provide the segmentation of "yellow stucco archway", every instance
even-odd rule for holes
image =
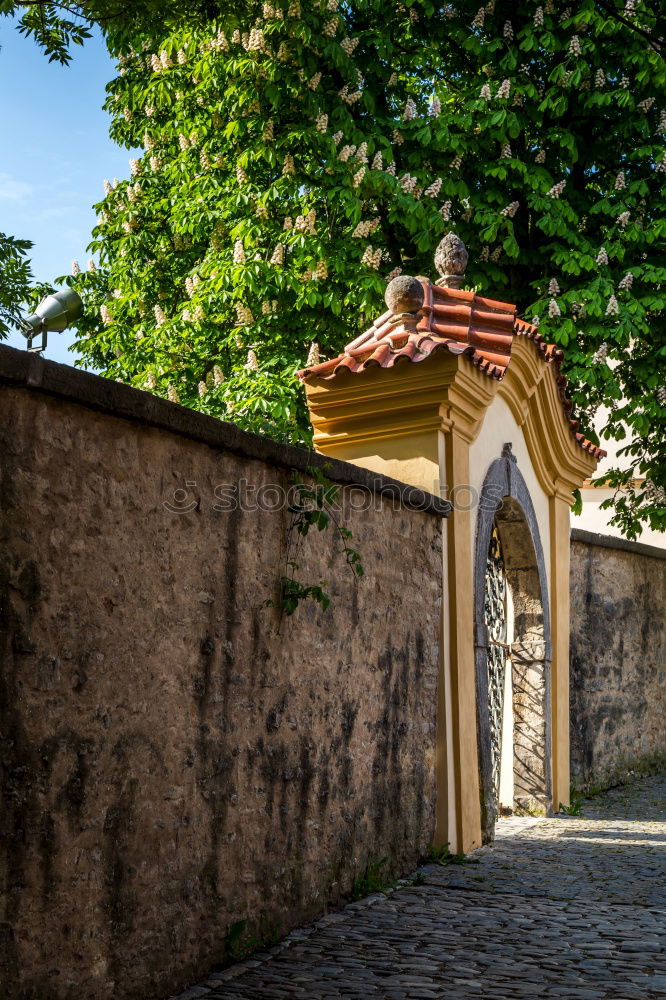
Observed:
[[[517,318],[515,306],[479,297],[472,292],[423,279],[402,279],[386,293],[389,310],[337,357],[302,371],[317,451],[393,477],[452,500],[453,512],[443,525],[441,657],[438,699],[437,780],[437,843],[449,842],[452,851],[467,851],[482,844],[482,817],[479,748],[478,744],[475,615],[475,548],[481,491],[488,472],[508,442],[528,492],[539,534],[549,598],[549,797],[556,804],[569,802],[569,517],[572,491],[590,477],[602,452],[582,436],[570,418],[560,366],[561,353],[543,342],[536,327]]]

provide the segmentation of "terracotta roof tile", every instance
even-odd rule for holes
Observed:
[[[424,291],[424,300],[415,329],[387,311],[374,322],[372,326],[350,343],[338,357],[303,370],[298,373],[301,380],[320,379],[328,380],[349,374],[359,374],[369,367],[391,368],[400,362],[420,363],[436,351],[444,349],[454,354],[464,354],[485,374],[498,380],[503,377],[509,364],[514,337],[523,336],[530,340],[545,363],[553,364],[563,408],[578,445],[599,460],[606,453],[586,439],[578,430],[578,422],[570,419],[572,404],[566,395],[567,381],[561,373],[562,351],[543,340],[535,326],[519,318],[514,305],[482,297],[472,292],[440,286],[420,276]]]

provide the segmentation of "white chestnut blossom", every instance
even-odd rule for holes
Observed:
[[[457,154],[451,162],[450,167],[451,170],[459,170],[462,164],[463,160],[463,156],[461,154]]]
[[[403,112],[403,117],[402,115],[404,121],[410,121],[417,117],[417,109],[413,98],[409,97],[406,102]]]
[[[637,106],[638,108],[645,113],[649,111],[655,102],[655,97],[650,97],[640,102]]]
[[[609,299],[605,313],[607,317],[608,316],[617,315],[619,311],[619,306],[615,295],[611,295]]]
[[[555,199],[559,199],[563,192],[566,186],[566,180],[564,180],[559,182],[555,185],[547,192],[549,196]]]
[[[255,27],[250,31],[246,47],[247,51],[252,51],[263,52],[266,47],[265,39],[263,33],[259,28]]]
[[[293,156],[287,153],[284,159],[282,173],[285,175],[291,175],[295,174],[295,165]]]
[[[410,173],[405,173],[399,180],[400,185],[405,193],[412,193],[415,189],[417,185],[417,179],[409,174]]]
[[[441,188],[443,182],[441,176],[431,183],[429,187],[425,189],[424,195],[428,197],[437,197]]]
[[[317,130],[321,135],[327,131],[328,123],[328,114],[319,114],[316,120],[316,126]]]
[[[313,91],[317,89],[321,80],[322,76],[321,72],[317,72],[309,80],[307,85],[309,89]]]
[[[604,86],[606,82],[606,76],[605,72],[602,68],[598,68],[596,72],[595,77],[595,87],[600,88]]]
[[[391,281],[396,277],[402,274],[402,270],[399,266],[390,271],[386,276],[385,274],[385,279],[387,283]]]
[[[538,328],[540,323],[540,318],[538,315],[534,315],[531,321],[532,325]]]
[[[443,203],[440,209],[440,214],[444,221],[449,221],[451,217],[451,213],[452,203],[449,199]]]
[[[155,305],[153,310],[157,326],[163,325],[166,321],[166,316],[163,310],[159,305]]]
[[[280,266],[284,264],[284,247],[282,243],[278,242],[274,250],[270,260],[271,264]]]
[[[266,142],[273,142],[274,138],[274,124],[271,118],[265,123],[262,135],[262,139]]]
[[[494,263],[498,262],[502,255],[502,247],[498,246],[492,251],[491,255],[491,259]]]
[[[233,257],[233,262],[236,264],[242,264],[246,262],[246,257],[243,243],[241,239],[236,239],[234,246]]]
[[[265,204],[261,202],[257,202],[256,206],[255,211],[257,218],[264,219],[264,220],[268,218],[268,208]]]
[[[250,309],[242,303],[238,302],[235,304],[237,315],[237,325],[250,325],[254,323],[254,318]]]
[[[168,69],[173,66],[173,62],[171,58],[167,52],[164,49],[160,54],[160,61],[163,69]]]
[[[655,171],[660,172],[666,172],[666,152],[662,158],[655,166]]]
[[[87,265],[87,269],[89,273],[95,273],[97,269],[94,260],[90,259]]]
[[[618,285],[618,289],[623,291],[627,291],[631,289],[633,282],[634,278],[632,272],[628,272],[621,280]]]
[[[502,210],[500,214],[505,217],[512,218],[514,217],[520,205],[519,201],[513,201]]]
[[[353,187],[358,188],[362,182],[365,175],[367,169],[365,165],[362,165],[359,169],[354,176],[353,181]]]
[[[378,151],[375,155],[372,162],[372,169],[377,170],[383,170],[383,159],[381,151]]]
[[[510,95],[511,83],[509,79],[504,79],[501,84],[498,90],[497,94],[497,98],[508,99]]]
[[[382,256],[382,249],[373,250],[372,246],[368,245],[365,250],[360,262],[377,271],[381,264]]]
[[[324,27],[322,33],[326,37],[332,37],[336,34],[338,27],[338,18],[333,18],[328,21]]]
[[[501,151],[500,158],[512,158],[512,152],[511,147],[509,143],[505,143],[502,147]]]
[[[569,50],[569,54],[577,57],[581,55],[582,50],[581,49],[580,40],[578,35],[573,35],[570,42],[568,52]]]
[[[392,142],[394,145],[401,146],[404,142],[404,138],[398,129],[394,129],[392,133]]]
[[[258,370],[259,366],[258,360],[255,352],[253,349],[249,349],[245,366],[246,369],[250,371],[254,371]]]
[[[333,134],[332,138],[335,145],[337,146],[342,138],[343,134],[342,130],[340,130]]]
[[[624,171],[619,171],[616,177],[614,186],[615,190],[623,190],[626,186],[626,182],[625,175]]]
[[[150,165],[152,171],[157,172],[161,167],[161,159],[157,156],[151,156],[149,161]]]
[[[215,387],[219,388],[223,384],[225,380],[223,373],[221,369],[218,365],[214,365],[213,370],[213,379]]]
[[[134,158],[129,160],[131,176],[135,176],[140,173],[141,167],[140,161]]]
[[[560,308],[555,298],[551,298],[548,308],[548,313],[550,318],[555,318],[561,315]]]
[[[439,98],[435,95],[431,100],[429,105],[428,112],[431,117],[438,117],[441,113],[441,102]]]
[[[485,8],[481,7],[477,12],[472,22],[472,28],[480,28],[484,26],[485,18]]]
[[[488,84],[484,84],[480,92],[479,97],[487,101],[490,101],[492,96],[490,88]]]
[[[312,280],[326,280],[328,276],[328,269],[327,264],[325,260],[319,260],[316,266],[315,270],[312,275]]]
[[[151,370],[147,375],[145,384],[147,389],[153,390],[157,387],[157,382],[155,374]]]
[[[661,134],[662,133],[666,132],[666,111],[662,110],[660,113],[659,122],[657,128],[657,133]]]
[[[287,231],[293,229],[293,221],[291,217],[287,216],[284,220],[283,226],[283,230]]]
[[[208,393],[208,388],[205,381],[199,381],[197,386],[198,390],[199,397],[203,397]]]
[[[545,150],[541,149],[536,153],[535,162],[541,164],[545,163],[546,157]]]
[[[536,10],[534,16],[533,22],[535,27],[542,27],[544,23],[544,13],[543,9],[540,5]]]
[[[170,402],[175,403],[179,403],[180,401],[177,391],[173,385],[169,384],[167,390],[167,397]]]
[[[503,35],[506,40],[513,40],[514,36],[513,28],[511,23],[508,19],[504,24],[503,29]]]
[[[107,306],[103,304],[100,308],[100,315],[102,320],[105,325],[107,325],[112,322],[112,317],[110,312]]]
[[[71,272],[72,276],[76,276],[80,274],[81,270],[79,264],[77,260],[72,260],[71,267]]]
[[[368,143],[364,140],[359,146],[355,154],[355,158],[359,163],[368,164],[367,147]]]
[[[608,255],[604,247],[602,247],[597,255],[596,260],[596,264],[600,267],[608,265],[609,261]]]
[[[309,368],[314,366],[318,364],[320,359],[319,346],[317,342],[313,342],[310,347],[307,358],[306,363],[306,367]]]
[[[354,39],[346,37],[341,42],[341,47],[347,56],[351,56],[355,50],[359,43],[359,39],[357,38]]]
[[[390,76],[387,82],[387,87],[392,88],[396,86],[398,81],[397,73],[393,72]]]
[[[558,282],[556,278],[552,278],[549,283],[548,289],[548,293],[552,298],[560,293],[560,287]]]
[[[630,211],[625,211],[619,215],[617,220],[619,225],[623,228],[627,226],[630,220]]]
[[[396,177],[396,164],[393,160],[386,169],[386,174],[392,176]]]

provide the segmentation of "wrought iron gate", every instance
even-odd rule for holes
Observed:
[[[499,790],[501,761],[503,709],[506,667],[508,655],[507,634],[507,588],[506,573],[501,544],[496,525],[494,524],[488,551],[485,580],[484,617],[488,632],[488,651],[487,655],[488,675],[489,719],[490,725],[492,785],[496,804],[499,798]]]

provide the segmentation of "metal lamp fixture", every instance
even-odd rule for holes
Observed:
[[[33,313],[19,321],[20,328],[27,340],[27,351],[40,352],[44,350],[47,344],[47,332],[63,332],[76,319],[80,316],[83,310],[83,303],[78,294],[72,288],[64,288],[45,297],[38,305]],[[35,344],[34,339],[41,336],[41,343]]]

